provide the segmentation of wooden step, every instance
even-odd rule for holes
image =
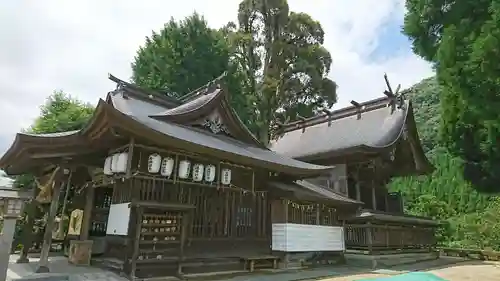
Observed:
[[[114,258],[92,258],[91,260],[91,264],[95,266],[109,270],[115,272],[119,272],[119,273],[123,272],[123,268],[124,262],[118,259]]]
[[[190,259],[183,262],[183,274],[194,274],[214,272],[235,271],[243,270],[243,264],[239,258],[207,258],[203,259]]]

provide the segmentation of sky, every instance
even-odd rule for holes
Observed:
[[[108,72],[127,81],[131,75],[130,64],[133,60],[136,51],[152,30],[159,30],[171,18],[182,19],[196,11],[204,16],[211,27],[218,28],[230,21],[235,21],[240,0],[150,0],[146,1],[132,0],[43,0],[17,0],[13,1],[0,1],[0,120],[0,155],[4,152],[12,142],[17,132],[29,126],[39,113],[39,107],[54,90],[62,90],[84,101],[96,104],[99,98],[104,98],[107,92],[114,89],[114,84],[107,79]],[[404,14],[404,0],[288,0],[291,11],[307,13],[320,22],[325,32],[325,46],[331,53],[333,60],[329,76],[338,83],[339,102],[335,107],[345,106],[352,100],[361,101],[381,96],[385,86],[383,76],[386,72],[393,85],[401,84],[404,89],[433,74],[431,66],[413,54],[408,40],[400,32]]]

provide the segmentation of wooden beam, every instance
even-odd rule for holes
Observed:
[[[297,113],[297,118],[302,121],[306,121],[308,119],[304,117],[298,114]]]
[[[32,159],[37,159],[58,158],[63,158],[76,156],[83,155],[87,155],[92,153],[96,153],[96,149],[86,149],[80,148],[82,149],[76,149],[72,151],[68,151],[64,152],[63,151],[55,152],[50,152],[34,153],[29,156]]]
[[[376,212],[377,208],[376,191],[375,186],[373,182],[373,179],[370,184],[372,200],[372,206],[373,210],[375,210]]]
[[[57,233],[59,239],[60,236],[58,235],[62,235],[64,239],[64,227],[65,223],[64,222],[68,199],[69,199],[69,195],[71,187],[71,182],[73,175],[73,170],[70,170],[66,185],[65,192],[62,209],[61,210],[61,217],[60,224],[59,222]]]
[[[83,214],[82,225],[80,235],[80,240],[88,240],[89,236],[90,226],[92,214],[92,211],[94,203],[94,187],[91,185],[87,187],[85,204]]]
[[[351,100],[350,103],[357,108],[361,108],[361,104],[353,100]]]
[[[305,126],[306,127],[327,122],[330,122],[348,117],[358,113],[358,109],[352,105],[348,107],[336,110],[330,111],[331,115],[322,114],[309,118],[305,120],[299,120],[286,124],[286,128],[282,128],[284,133],[295,130],[297,130]],[[387,107],[387,103],[388,101],[387,97],[383,97],[359,104],[362,106],[361,113],[369,111]]]
[[[54,185],[53,190],[52,199],[46,223],[43,241],[43,244],[40,256],[39,263],[36,273],[45,273],[50,272],[48,265],[48,257],[52,240],[52,231],[54,227],[55,217],[58,211],[59,199],[64,182],[60,180]],[[59,173],[63,173],[64,169],[60,169]]]

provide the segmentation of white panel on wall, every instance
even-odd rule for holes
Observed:
[[[288,223],[278,223],[272,225],[272,250],[276,251],[291,252],[331,251],[341,251],[345,250],[344,231],[344,227],[296,224]]]
[[[106,234],[109,235],[128,235],[128,229],[130,217],[130,203],[121,203],[119,204],[111,204],[110,206]]]

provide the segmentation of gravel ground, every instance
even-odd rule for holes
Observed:
[[[432,264],[430,265],[428,270],[423,269],[418,271],[429,272],[446,280],[451,281],[500,281],[500,262],[487,262],[468,261],[444,266],[437,265],[432,270]],[[354,281],[362,279],[368,279],[372,278],[389,277],[407,272],[407,270],[401,270],[398,272],[397,268],[393,268],[391,273],[376,273],[370,272],[323,279],[320,281]]]

